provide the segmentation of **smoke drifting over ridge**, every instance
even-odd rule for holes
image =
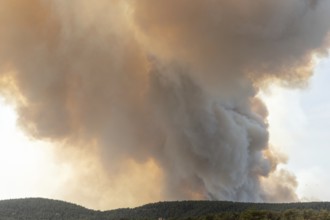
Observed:
[[[93,2],[87,0],[57,1],[32,0],[28,1],[13,0],[9,1],[2,0],[0,4],[0,75],[4,91],[11,91],[16,102],[21,126],[33,137],[52,141],[96,153],[107,173],[105,178],[116,179],[128,164],[145,164],[161,178],[161,199],[184,199],[201,198],[244,201],[288,201],[296,199],[294,177],[284,171],[276,171],[276,166],[284,160],[268,146],[267,109],[256,96],[260,88],[276,82],[289,86],[304,85],[312,73],[314,55],[325,56],[328,44],[330,1],[292,0],[257,1],[171,0],[164,1],[144,0],[101,0]]]

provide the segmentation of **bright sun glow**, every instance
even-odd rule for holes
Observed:
[[[0,180],[0,199],[16,198],[23,197],[54,197],[58,187],[61,183],[65,174],[62,169],[61,165],[56,164],[55,160],[52,156],[52,148],[49,144],[39,141],[30,140],[22,131],[20,131],[16,124],[17,115],[11,106],[8,105],[2,97],[0,97]]]

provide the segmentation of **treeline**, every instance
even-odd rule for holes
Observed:
[[[314,220],[330,220],[330,203],[321,202],[307,203],[288,203],[280,204],[258,203],[243,203],[212,201],[194,201],[172,202],[162,202],[150,204],[135,208],[128,208],[109,211],[95,211],[73,204],[55,200],[41,199],[17,199],[13,200],[0,201],[0,220],[93,220],[152,220],[156,219],[177,220],[251,220],[301,220],[305,219]]]
[[[166,220],[330,220],[330,212],[326,210],[306,210],[288,209],[290,210],[280,211],[258,210],[247,210],[240,213],[236,212],[227,212],[196,217],[178,218],[169,218]]]
[[[280,204],[276,203],[244,203],[221,201],[184,201],[180,202],[162,202],[149,204],[133,209],[123,209],[110,211],[106,212],[108,218],[112,219],[116,219],[120,218],[125,219],[135,219],[137,216],[142,219],[156,219],[160,217],[167,219],[183,219],[200,217],[221,215],[223,219],[227,215],[232,216],[227,219],[240,219],[238,218],[233,218],[232,215],[237,216],[241,216],[241,214],[246,212],[250,213],[252,209],[258,212],[258,210],[264,210],[276,216],[284,213],[289,210],[297,210],[295,211],[303,210],[305,211],[310,210],[318,213],[326,211],[330,211],[330,203],[326,202],[298,203],[284,203]]]
[[[29,199],[20,199],[8,200],[0,201],[0,220],[65,220],[75,220],[79,219],[84,220],[97,220],[99,212],[92,210],[87,209],[81,206],[61,201],[55,200],[35,198]]]

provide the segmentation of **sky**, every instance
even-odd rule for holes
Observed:
[[[30,197],[57,197],[57,190],[64,187],[65,176],[69,171],[68,167],[62,166],[54,157],[51,144],[50,143],[34,140],[27,136],[17,125],[17,114],[14,107],[7,102],[2,96],[0,99],[0,131],[1,135],[0,146],[0,171],[1,175],[0,194],[1,199],[21,198]]]
[[[330,66],[327,52],[330,46],[330,0],[296,0],[258,1],[242,0],[223,1],[203,0],[160,1],[148,0],[51,1],[29,0],[0,1],[0,141],[1,168],[0,198],[34,197],[38,196],[66,200],[97,209],[130,207],[161,200],[226,200],[246,202],[282,202],[320,200],[330,199],[321,189],[325,189],[329,182],[326,172],[329,166],[327,158],[327,110],[330,102],[327,97],[327,85]]]
[[[296,176],[299,184],[297,191],[302,201],[330,201],[330,192],[325,190],[330,183],[329,175],[327,174],[330,167],[330,163],[328,156],[330,139],[329,132],[329,110],[330,106],[329,89],[327,83],[330,79],[329,71],[330,69],[330,59],[326,58],[321,60],[315,68],[313,76],[305,89],[287,89],[278,87],[270,89],[265,100],[268,106],[269,112],[270,136],[270,142],[287,155],[289,159],[286,165]]]

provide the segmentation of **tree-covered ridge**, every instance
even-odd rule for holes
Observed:
[[[137,216],[146,218],[147,219],[156,219],[160,217],[168,219],[203,219],[212,216],[217,219],[249,219],[246,216],[251,214],[258,215],[264,213],[275,216],[286,214],[287,216],[289,211],[297,214],[298,212],[305,211],[311,212],[315,214],[322,212],[330,212],[330,203],[326,202],[296,203],[245,203],[221,201],[183,201],[181,202],[162,202],[149,204],[133,209],[122,209],[105,212],[107,217],[111,219],[121,218],[132,219]],[[226,216],[230,216],[230,218],[226,218]],[[265,219],[263,218],[256,218],[259,219]],[[264,218],[267,219],[272,219],[270,218]]]
[[[181,219],[188,220],[216,220],[220,219],[237,220],[262,219],[280,220],[291,219],[330,219],[330,202],[296,203],[285,203],[281,204],[259,203],[243,203],[220,201],[193,201],[171,202],[162,202],[149,204],[135,208],[129,208],[106,211],[94,211],[74,204],[61,201],[37,198],[32,199],[20,199],[0,201],[0,220],[14,220],[18,219],[27,220],[44,220],[48,219],[57,220],[110,220],[114,219],[119,220],[134,219],[138,220],[157,219],[161,218],[169,220],[177,220]]]
[[[70,220],[77,219],[98,219],[94,217],[99,213],[96,211],[87,209],[83,207],[74,204],[61,201],[55,200],[36,198],[30,198],[26,199],[20,199],[6,200],[0,201],[0,220],[13,220],[20,219],[24,220],[55,219],[66,219]]]

